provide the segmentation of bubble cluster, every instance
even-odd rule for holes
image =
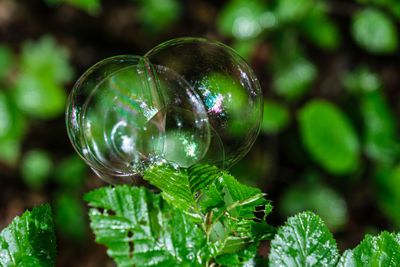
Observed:
[[[180,38],[163,43],[152,49],[142,57],[128,55],[112,57],[99,62],[87,70],[77,81],[69,98],[66,116],[68,134],[75,149],[90,167],[103,179],[111,183],[134,183],[149,166],[166,162],[185,168],[198,163],[207,163],[223,168],[229,168],[249,151],[259,131],[262,113],[262,99],[260,87],[256,77],[246,62],[230,48],[218,42],[195,38]]]

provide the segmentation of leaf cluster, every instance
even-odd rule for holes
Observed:
[[[56,248],[54,228],[52,217],[51,209],[49,205],[44,205],[39,207],[35,207],[32,211],[27,211],[20,217],[16,217],[11,224],[0,232],[0,267],[31,267],[36,266],[47,267],[54,266],[56,254]]]
[[[121,266],[146,266],[159,264],[161,266],[185,265],[206,266],[216,264],[231,266],[243,266],[246,262],[255,260],[258,245],[261,240],[267,240],[272,238],[275,229],[266,223],[265,218],[272,208],[270,202],[266,200],[260,190],[240,184],[236,179],[227,173],[216,168],[206,165],[197,165],[181,171],[169,165],[161,165],[147,171],[144,178],[163,192],[156,194],[147,189],[124,186],[102,188],[84,195],[85,200],[93,207],[90,211],[91,226],[96,235],[96,241],[108,246],[108,253]]]
[[[351,250],[347,250],[341,255],[339,254],[336,243],[331,234],[328,228],[318,216],[311,212],[303,212],[289,218],[284,226],[280,227],[275,237],[271,243],[271,251],[269,257],[269,266],[336,266],[340,267],[371,266],[396,266],[400,260],[400,234],[389,233],[385,231],[378,236],[367,235],[364,239],[358,246]]]

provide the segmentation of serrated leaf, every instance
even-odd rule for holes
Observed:
[[[259,188],[251,187],[244,185],[240,183],[231,175],[226,174],[220,179],[224,179],[223,180],[222,184],[220,180],[220,184],[216,186],[224,193],[224,200],[228,207],[237,205],[234,210],[238,213],[233,214],[231,209],[231,214],[237,218],[245,219],[243,218],[255,218],[254,213],[256,211],[255,207],[257,206],[266,205],[267,213],[269,213],[271,208],[268,201],[264,197],[264,195]]]
[[[237,253],[228,254],[224,254],[219,256],[216,258],[216,262],[222,266],[226,266],[235,267],[245,266],[251,262],[253,261],[257,254],[259,243],[260,242],[257,242],[252,244],[245,249]]]
[[[206,188],[208,186],[214,182],[217,178],[221,176],[221,173],[219,169],[214,166],[204,165],[202,165],[198,164],[200,165],[195,165],[189,168],[188,167],[188,172],[190,187],[192,193],[195,194],[202,189]]]
[[[277,234],[271,243],[271,251],[269,255],[269,266],[335,266],[339,256],[336,243],[327,227],[318,216],[310,212],[303,212],[288,219],[284,226],[280,227]]]
[[[359,140],[349,120],[341,110],[331,103],[324,100],[312,100],[301,109],[298,115],[299,124],[301,137],[304,145],[312,157],[328,171],[334,174],[345,174],[353,172],[357,167],[359,159]]]
[[[91,227],[96,235],[96,241],[108,247],[108,255],[113,258],[119,266],[195,266],[201,266],[210,255],[207,250],[205,235],[193,222],[189,216],[171,207],[157,195],[142,187],[118,186],[114,188],[106,187],[90,192],[83,197],[93,207],[90,211]]]
[[[163,165],[147,170],[144,176],[144,179],[149,181],[153,185],[160,189],[164,198],[172,205],[180,209],[191,216],[198,222],[201,222],[201,214],[197,207],[196,195],[199,190],[207,186],[220,176],[220,172],[217,168],[206,165],[202,166],[193,166],[187,170],[179,170],[169,165]]]
[[[390,53],[394,52],[397,48],[398,44],[398,39],[396,27],[395,23],[384,13],[377,9],[371,8],[367,8],[355,14],[353,18],[352,29],[352,33],[355,40],[359,45],[368,51],[372,53],[381,54]]]
[[[379,236],[375,236],[367,235],[361,243],[355,248],[351,251],[346,251],[339,261],[338,267],[353,267],[360,266],[364,267],[375,266],[397,266],[400,261],[400,234],[390,233],[383,231]]]
[[[252,243],[261,240],[271,239],[276,229],[268,225],[265,221],[266,215],[270,213],[272,209],[270,202],[265,199],[263,194],[259,189],[240,184],[237,180],[226,172],[207,165],[195,165],[186,170],[175,169],[167,165],[162,165],[146,171],[144,178],[163,191],[162,196],[172,205],[191,216],[195,223],[199,224],[205,232],[212,244],[215,255],[237,252],[247,248]],[[259,218],[255,215],[256,211],[265,217]],[[255,209],[259,206],[259,210]]]
[[[52,219],[51,209],[49,205],[44,205],[42,206],[36,207],[31,211],[27,211],[20,217],[16,217],[11,224],[0,233],[0,266],[9,267],[25,267],[36,266],[49,267],[54,266],[56,251],[56,244],[55,240],[54,227]]]

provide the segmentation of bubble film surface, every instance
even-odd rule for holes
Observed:
[[[127,55],[112,57],[99,62],[85,72],[76,83],[70,95],[66,115],[66,119],[68,134],[75,149],[96,174],[108,182],[118,184],[137,183],[145,170],[155,164],[166,162],[185,168],[197,163],[207,163],[228,168],[247,153],[257,136],[261,121],[262,111],[261,91],[257,79],[246,62],[231,49],[219,43],[203,39],[183,38],[164,43],[149,51],[144,57]]]
[[[202,162],[216,165],[222,168],[228,168],[247,154],[257,137],[262,117],[262,92],[258,81],[250,66],[235,51],[219,42],[198,38],[179,38],[161,44],[151,50],[145,55],[153,64],[160,65],[172,69],[186,80],[200,97],[206,110],[209,119],[211,131],[211,146]]]

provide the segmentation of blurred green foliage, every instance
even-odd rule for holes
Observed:
[[[141,21],[146,28],[152,33],[157,33],[164,29],[179,18],[181,11],[181,3],[177,0],[140,0],[141,9],[140,10],[140,15]]]
[[[278,94],[283,96],[289,100],[294,100],[298,99],[306,93],[310,88],[310,87],[315,80],[317,76],[317,71],[315,67],[311,62],[304,58],[299,56],[291,59],[288,62],[277,67],[275,75],[274,86]]]
[[[256,0],[245,1],[241,0],[235,0],[227,3],[226,5],[219,15],[217,25],[220,32],[228,36],[234,37],[238,39],[250,39],[258,36],[262,31],[264,27],[269,27],[273,26],[275,18],[270,19],[266,17],[268,14],[266,5],[260,1]]]
[[[389,53],[394,52],[397,48],[398,44],[398,40],[396,27],[394,23],[386,14],[381,11],[372,8],[368,8],[361,11],[356,14],[353,19],[352,30],[353,35],[357,43],[365,49],[372,53]]]
[[[14,94],[15,100],[19,108],[28,115],[38,118],[45,119],[53,118],[63,113],[66,101],[66,93],[62,85],[67,82],[71,82],[73,75],[73,71],[68,61],[69,55],[66,49],[58,46],[53,38],[49,36],[44,36],[38,42],[27,41],[23,46],[21,58],[21,63],[19,68],[20,74],[16,83]]]
[[[20,154],[20,140],[24,137],[26,129],[26,122],[22,115],[16,107],[10,96],[4,91],[0,91],[0,147],[1,145],[0,154],[0,159],[10,165],[14,165],[17,161]]]
[[[54,176],[57,183],[60,187],[64,188],[68,188],[72,189],[81,187],[84,183],[84,180],[88,172],[88,167],[79,156],[73,155],[62,160],[56,167]]]
[[[219,39],[232,46],[254,66],[265,93],[263,122],[261,126],[262,142],[255,144],[255,152],[234,167],[242,179],[247,178],[249,183],[263,183],[266,191],[277,188],[282,218],[300,210],[311,209],[318,213],[333,231],[345,229],[350,211],[343,199],[350,199],[344,180],[350,180],[357,189],[367,185],[371,195],[395,226],[400,227],[400,184],[399,165],[400,153],[398,123],[398,79],[395,59],[398,55],[398,27],[400,20],[400,1],[394,0],[326,1],[322,0],[232,0],[217,4],[206,1],[207,12],[216,17],[214,22],[207,17],[207,26],[201,25],[193,31],[195,35],[206,28],[204,35]],[[78,195],[88,174],[88,168],[78,156],[57,155],[38,147],[36,151],[23,151],[34,126],[44,127],[62,119],[67,92],[77,73],[70,62],[73,45],[62,38],[69,47],[65,47],[49,35],[34,32],[35,38],[15,43],[0,43],[0,162],[19,169],[24,182],[32,190],[47,189],[54,190],[55,222],[62,235],[79,241],[87,234],[82,222],[87,221]],[[193,30],[174,25],[193,20],[192,8],[183,0],[126,0],[125,6],[130,4],[138,10],[132,13],[132,23],[141,34],[136,35],[150,47],[155,39],[168,39]],[[84,15],[98,22],[107,17],[108,3],[97,0],[43,0],[54,10],[61,5],[70,5],[82,10]],[[239,96],[235,101],[236,116],[245,119],[240,111],[247,103]],[[322,173],[311,180],[300,178],[310,172]],[[230,130],[239,132],[246,130],[239,124]],[[287,180],[289,185],[283,186],[276,181]],[[225,81],[225,87],[231,87],[230,81]]]
[[[93,15],[98,15],[101,10],[101,1],[99,0],[45,0],[48,5],[54,7],[61,4],[63,2],[67,3],[78,8],[83,10]]]
[[[323,100],[312,100],[305,105],[299,112],[298,117],[301,137],[305,146],[315,161],[319,163],[329,172],[340,175],[353,172],[357,167],[359,160],[359,154],[360,150],[358,137],[355,132],[349,120],[341,110],[330,102]]]
[[[265,100],[264,103],[263,115],[263,119],[261,129],[263,133],[270,134],[277,133],[287,126],[290,121],[290,114],[288,108],[284,104],[274,101],[269,100]]]
[[[43,187],[49,177],[53,167],[51,156],[45,151],[41,150],[31,150],[25,154],[22,160],[21,167],[21,175],[25,182],[28,186],[34,189],[39,189]]]
[[[3,79],[8,70],[11,66],[13,61],[13,54],[11,48],[6,45],[0,45],[0,79]]]
[[[54,219],[57,231],[65,238],[70,239],[68,240],[83,241],[87,236],[88,225],[87,221],[88,219],[86,210],[79,196],[66,192],[61,191],[56,193],[55,197],[54,212]]]
[[[283,217],[287,217],[292,216],[301,211],[308,210],[312,211],[319,215],[332,231],[342,230],[348,219],[347,206],[345,201],[341,195],[329,187],[319,182],[318,177],[312,176],[305,180],[301,180],[287,189],[285,193],[279,201],[279,205],[277,208]]]

